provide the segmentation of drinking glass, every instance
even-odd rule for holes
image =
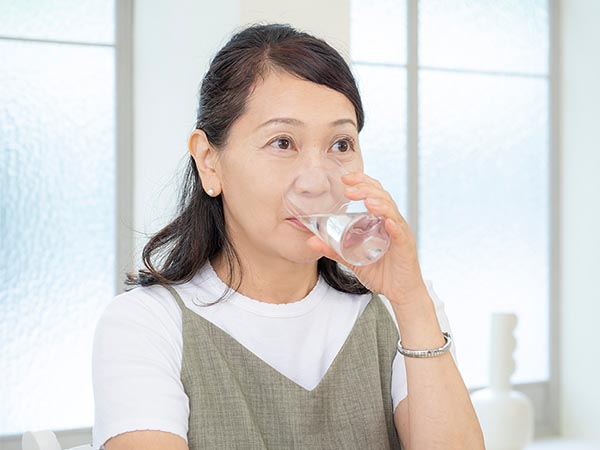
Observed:
[[[373,263],[383,256],[389,248],[391,239],[384,226],[385,219],[373,215],[367,208],[363,200],[350,200],[344,194],[344,188],[349,186],[342,182],[341,176],[351,172],[335,157],[326,157],[321,164],[308,167],[300,167],[293,171],[292,181],[283,194],[283,202],[290,213],[312,232],[319,237],[340,256],[352,265],[363,266]]]

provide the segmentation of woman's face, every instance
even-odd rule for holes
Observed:
[[[295,225],[282,200],[283,191],[290,185],[300,167],[320,167],[328,155],[343,160],[347,170],[362,171],[363,165],[358,140],[357,121],[354,106],[343,94],[319,84],[300,79],[283,72],[272,72],[263,80],[259,80],[247,103],[245,112],[232,126],[226,147],[218,154],[215,169],[220,181],[226,223],[235,247],[245,257],[284,259],[298,264],[317,260],[321,256],[309,248],[306,242],[312,235],[308,230]]]

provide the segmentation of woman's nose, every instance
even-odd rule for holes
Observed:
[[[306,169],[299,172],[295,180],[295,189],[297,193],[305,195],[317,196],[329,191],[330,187],[329,179],[327,175],[326,169],[320,168],[309,168],[311,169]]]
[[[294,187],[297,193],[305,195],[318,196],[329,191],[331,187],[331,182],[330,178],[333,172],[329,161],[318,154],[316,157],[309,158],[300,166],[296,172],[296,177],[294,181]]]

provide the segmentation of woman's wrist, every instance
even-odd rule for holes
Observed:
[[[401,303],[395,303],[390,299],[402,338],[402,342],[405,347],[417,350],[437,348],[441,346],[445,343],[445,339],[440,328],[434,304],[425,287],[424,289],[414,293],[408,300]]]
[[[412,289],[399,293],[394,292],[386,296],[389,300],[394,310],[397,314],[411,318],[416,315],[420,315],[430,307],[433,303],[429,295],[426,285],[423,283]]]

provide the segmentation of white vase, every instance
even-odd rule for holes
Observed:
[[[492,313],[491,332],[490,359],[489,367],[490,387],[473,392],[471,398],[483,432],[486,446],[486,450],[523,450],[531,441],[533,437],[534,425],[533,405],[528,397],[521,393],[511,389],[510,378],[515,368],[513,353],[516,346],[516,341],[513,334],[517,321],[516,314]]]

